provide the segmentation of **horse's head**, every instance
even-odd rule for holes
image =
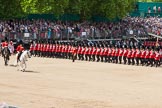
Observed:
[[[28,58],[31,58],[31,55],[30,50],[27,50],[27,54]]]

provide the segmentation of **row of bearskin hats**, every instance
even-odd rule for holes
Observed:
[[[146,47],[142,45],[138,46],[140,45],[137,46],[123,45],[110,44],[109,41],[92,41],[94,42],[86,41],[61,41],[49,40],[45,40],[41,39],[43,40],[35,40],[36,43],[50,44],[54,44],[69,45],[77,46],[90,47],[99,47],[97,48],[105,47],[116,48],[120,48],[135,49],[145,49],[152,50],[150,49],[157,50],[159,49],[162,48],[161,46],[159,47],[151,46],[153,47]]]

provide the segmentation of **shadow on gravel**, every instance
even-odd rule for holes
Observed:
[[[32,73],[40,73],[40,72],[28,70],[25,70],[25,72]]]

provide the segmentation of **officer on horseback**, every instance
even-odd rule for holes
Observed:
[[[23,44],[21,42],[20,45],[16,48],[18,49],[16,49],[18,54],[17,58],[17,62],[18,62],[21,55],[24,49],[25,48],[21,45]]]
[[[1,43],[1,48],[2,58],[4,56],[3,53],[4,49],[7,48],[10,56],[10,51],[8,47],[8,40],[6,36],[4,42]],[[8,59],[9,59],[9,58],[8,57]]]

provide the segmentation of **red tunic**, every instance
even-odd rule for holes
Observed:
[[[99,55],[100,53],[100,48],[97,48],[96,51],[96,55]]]
[[[40,51],[43,51],[43,44],[40,44]]]
[[[85,48],[83,46],[82,49],[81,54],[84,54],[85,50]]]
[[[106,46],[104,49],[103,55],[106,56],[108,52],[108,50]]]
[[[98,55],[103,56],[104,54],[104,49],[102,48],[100,48],[100,54]]]
[[[55,52],[56,46],[55,48],[55,44],[53,44],[52,47],[52,52]]]
[[[145,50],[141,52],[141,58],[145,58],[146,52]]]
[[[139,49],[137,49],[136,52],[135,57],[138,58],[141,56],[141,53]]]
[[[126,57],[127,57],[128,51],[127,49],[124,49],[123,56]]]
[[[50,45],[49,52],[52,52],[52,47],[53,47],[51,43]]]
[[[36,43],[33,50],[36,51],[38,50],[38,44]],[[32,45],[32,44],[31,43],[31,45]]]
[[[96,48],[94,46],[92,49],[92,55],[95,55],[96,53]]]
[[[160,55],[157,51],[155,54],[155,60],[158,61],[160,60]]]
[[[69,54],[71,52],[71,48],[73,47],[69,46],[68,51]]]
[[[83,48],[79,46],[78,50],[78,54],[81,54],[82,49]]]
[[[68,50],[69,46],[66,46],[65,51],[67,54],[68,52]]]
[[[32,43],[30,46],[30,51],[33,51],[34,49],[34,45]]]
[[[89,55],[91,55],[91,54],[92,50],[91,52],[92,48],[93,47],[89,47],[88,52]]]
[[[2,43],[1,44],[3,48],[5,47],[8,47],[8,43],[7,42],[4,42]]]
[[[84,54],[87,55],[88,54],[89,48],[87,47],[86,46]]]
[[[55,47],[55,51],[57,54],[59,47],[57,44]]]
[[[62,52],[65,53],[65,46],[63,44],[62,48]]]
[[[127,58],[131,58],[132,52],[131,50],[128,50]]]
[[[150,55],[150,53],[147,49],[145,56],[146,59],[148,59]]]
[[[77,50],[74,46],[71,50],[72,55],[73,54],[77,54]]]
[[[123,54],[123,49],[119,49],[119,56],[121,57]]]
[[[58,45],[58,47],[57,52],[61,52],[61,45]]]
[[[41,51],[42,49],[42,44],[37,44],[36,49],[37,51]]]
[[[46,52],[48,52],[50,48],[50,45],[48,43],[46,46]]]
[[[46,46],[48,45],[44,44],[43,47],[43,52],[47,51],[46,50]]]
[[[107,56],[111,56],[112,50],[111,48],[108,48],[108,51]]]
[[[115,49],[115,56],[119,56],[119,49]]]
[[[19,45],[16,50],[18,52],[20,52],[24,50],[24,47],[23,47]]]
[[[131,58],[135,58],[136,52],[137,51],[133,49],[132,51]]]
[[[115,56],[115,49],[112,49],[111,56]]]
[[[149,58],[151,59],[155,58],[155,53],[152,51],[150,51],[150,55]]]

